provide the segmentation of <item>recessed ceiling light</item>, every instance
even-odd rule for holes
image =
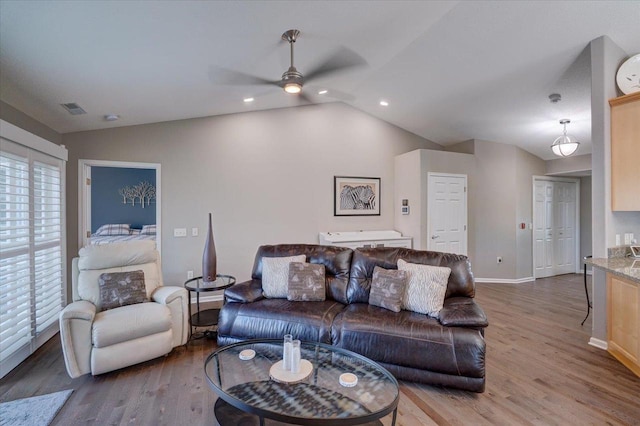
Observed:
[[[320,95],[323,95],[329,92],[327,91],[329,90],[321,90],[317,93]]]
[[[254,98],[252,97],[248,97],[250,98],[245,98],[242,100],[246,103],[249,103],[254,101]]]
[[[389,103],[386,101],[384,100],[382,100],[378,103],[382,106],[389,106]]]
[[[115,114],[108,114],[104,116],[104,120],[112,122],[112,121],[116,121],[118,120],[120,116]]]

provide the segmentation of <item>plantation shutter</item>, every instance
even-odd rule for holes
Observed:
[[[5,122],[1,122],[0,153],[0,377],[5,375],[58,331],[58,315],[66,303],[66,296],[64,196],[66,149],[50,143]],[[4,138],[7,133],[11,139]]]

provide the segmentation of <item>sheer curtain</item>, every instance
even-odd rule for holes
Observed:
[[[0,377],[4,376],[58,331],[58,314],[66,304],[65,201],[65,171],[67,152],[65,148],[46,141],[4,121],[0,121]]]

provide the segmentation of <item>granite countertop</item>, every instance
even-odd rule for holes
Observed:
[[[603,269],[606,271],[631,280],[640,283],[640,258],[626,257],[624,258],[592,258],[585,261],[587,265]]]

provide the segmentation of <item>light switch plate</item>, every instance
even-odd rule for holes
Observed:
[[[186,237],[187,235],[187,229],[185,228],[174,228],[174,237]]]

